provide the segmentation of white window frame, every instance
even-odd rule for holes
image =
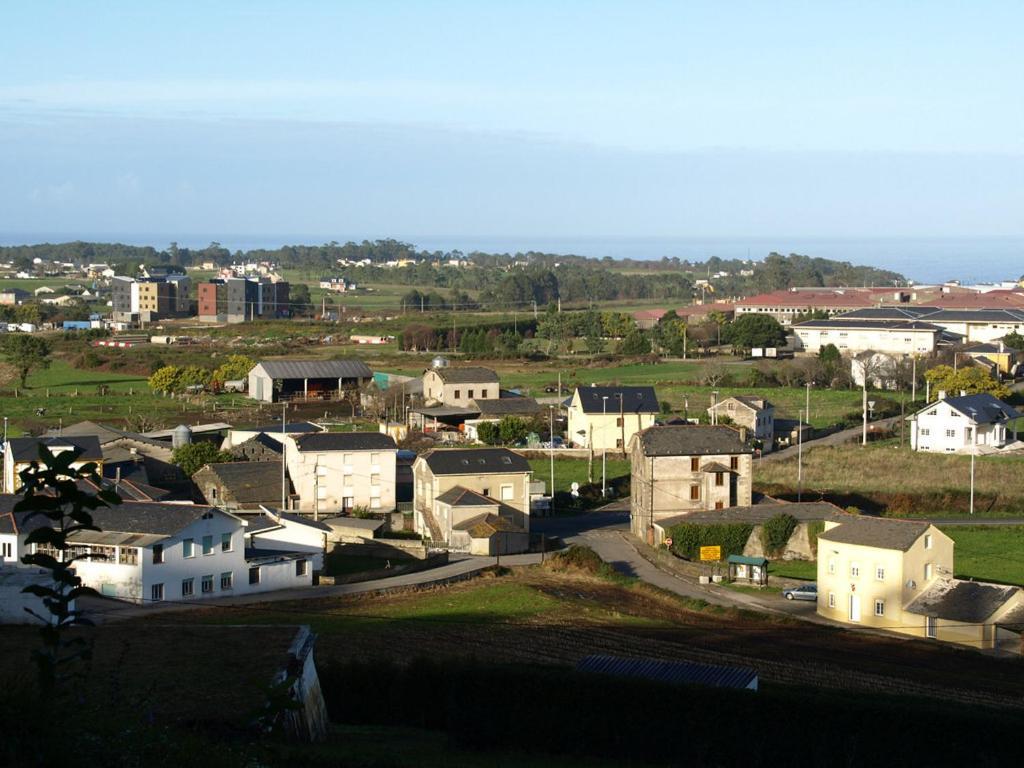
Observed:
[[[885,567],[877,566],[875,570],[875,579],[878,581],[885,581]]]
[[[833,576],[836,572],[836,562],[834,558],[829,558],[828,563],[828,573]]]
[[[151,594],[150,598],[151,602],[159,602],[164,600],[164,583],[158,583],[151,585]]]
[[[874,601],[874,616],[879,617],[885,617],[885,600],[877,598]]]
[[[860,578],[860,568],[858,562],[850,562],[850,578]]]
[[[514,500],[514,484],[502,484],[500,487],[500,501],[509,501]]]
[[[836,598],[835,593],[830,591],[828,594],[828,607],[834,609],[836,606]]]

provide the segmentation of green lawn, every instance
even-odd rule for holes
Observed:
[[[790,561],[779,560],[769,562],[769,576],[775,576],[794,579],[813,581],[817,578],[817,565],[815,561],[790,560]]]
[[[955,575],[960,578],[972,578],[1020,585],[1024,585],[1024,526],[949,526],[942,530],[955,541],[954,558]]]
[[[556,452],[555,467],[555,491],[570,491],[572,482],[577,482],[582,486],[588,483],[588,459],[558,458]],[[608,458],[607,463],[607,479],[630,475],[631,466],[628,460]],[[542,459],[529,459],[529,462],[535,479],[550,484],[550,460],[546,458]],[[594,483],[600,484],[602,470],[601,455],[598,451],[594,457],[592,473]]]

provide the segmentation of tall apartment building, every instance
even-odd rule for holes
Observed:
[[[215,322],[238,323],[259,319],[287,317],[289,309],[289,283],[281,281],[275,283],[266,278],[218,278],[199,285],[197,292],[199,319],[204,322]]]
[[[190,313],[191,305],[189,295],[190,278],[183,275],[171,275],[167,276],[136,278],[124,276],[115,276],[111,281],[112,312],[114,320],[125,322],[148,322],[169,317],[186,316]]]

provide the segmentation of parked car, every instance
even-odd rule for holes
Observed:
[[[782,595],[789,600],[798,600],[817,601],[817,584],[807,584],[783,590]]]

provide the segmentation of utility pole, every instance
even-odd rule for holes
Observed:
[[[808,426],[810,425],[810,413],[809,408],[810,390],[813,383],[809,381],[805,383],[806,389],[805,416]]]
[[[867,380],[865,375],[862,393],[862,409],[863,413],[862,442],[863,447],[867,445],[868,416],[867,397],[867,390],[866,386]]]
[[[970,515],[974,515],[975,481],[975,459],[976,453],[975,446],[972,442],[971,449],[971,466],[970,489],[970,502],[969,511]]]
[[[555,491],[554,468],[554,405],[549,405],[550,422],[549,431],[550,480],[551,485],[550,490],[550,514],[554,516],[555,508]]]
[[[317,458],[314,465],[314,521],[318,523],[319,515],[319,458]]]
[[[915,354],[912,358],[912,403],[916,402],[916,367],[917,358]]]
[[[801,423],[804,417],[804,411],[798,411],[798,479],[797,477],[798,502],[802,501],[802,423]]]
[[[602,451],[602,499],[606,498],[606,444]],[[607,423],[606,417],[607,415],[607,402],[608,396],[602,396],[603,412],[603,424]]]
[[[287,454],[286,435],[286,411],[287,403],[282,403],[281,431],[282,441],[281,439],[282,452],[281,475],[281,511],[283,512],[286,508],[287,499],[286,458]]]

